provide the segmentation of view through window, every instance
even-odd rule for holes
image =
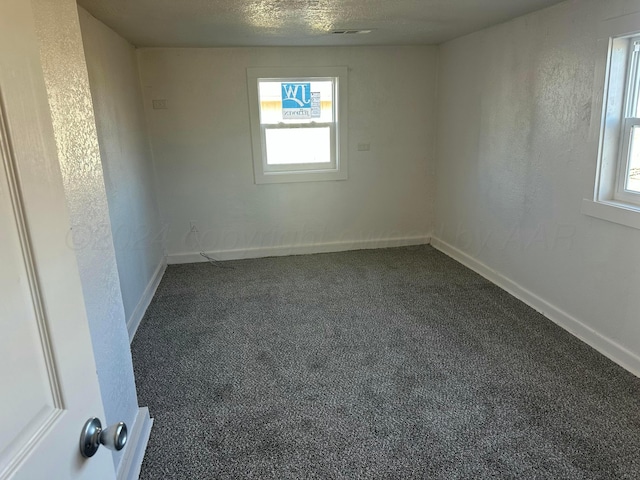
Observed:
[[[347,134],[347,67],[276,67],[272,68],[247,68],[248,77],[255,183],[268,183],[329,180],[343,180],[347,178],[346,164],[348,151]]]
[[[271,165],[311,164],[318,163],[328,164],[332,162],[331,140],[334,123],[333,98],[334,80],[310,81],[303,80],[298,82],[270,80],[260,80],[259,85],[260,121],[265,136],[264,141],[266,149],[266,164]]]
[[[624,136],[621,162],[623,163],[622,168],[622,186],[625,191],[640,194],[640,36],[630,40],[631,48],[628,71],[626,113],[624,121],[625,136]]]

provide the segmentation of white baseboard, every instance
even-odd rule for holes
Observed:
[[[360,240],[278,246],[212,251],[204,252],[217,260],[231,260],[253,258],[321,253],[335,252],[353,250],[383,248],[429,244],[430,236],[417,236],[413,237],[399,237],[371,240]],[[177,264],[203,262],[208,261],[197,252],[169,254],[167,258],[167,264]]]
[[[130,343],[133,341],[134,336],[155,293],[165,271],[167,265],[165,256],[156,269],[139,302],[127,321],[127,327]]]
[[[458,249],[436,238],[431,238],[431,245],[435,248],[474,271],[531,307],[567,331],[633,374],[640,377],[640,357],[612,340],[606,337],[569,314],[563,311],[510,279],[499,273]]]
[[[123,456],[118,469],[117,480],[138,480],[143,460],[153,423],[153,419],[150,418],[148,408],[142,406],[138,411],[133,425],[128,433],[128,437]]]

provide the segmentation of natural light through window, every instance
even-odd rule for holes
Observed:
[[[334,81],[289,81],[259,80],[260,122],[265,134],[266,160],[267,165],[284,165],[321,163],[328,164],[332,162],[331,153],[331,137],[334,117],[333,106]]]
[[[618,162],[618,175],[615,199],[628,202],[640,203],[640,77],[640,37],[627,39],[627,63],[623,110],[623,117],[621,122],[622,130],[622,145]]]
[[[594,150],[597,154],[597,164],[593,200],[588,198],[583,199],[581,211],[586,215],[640,230],[640,12],[618,16],[604,20],[598,24],[598,55],[595,66],[595,79],[593,87],[593,114],[600,116],[599,136],[592,135]]]
[[[269,128],[265,129],[265,137],[267,161],[267,165],[285,165],[322,163],[327,164],[331,162],[331,132],[329,127],[318,127],[314,128],[295,128],[279,129]]]
[[[640,188],[640,37],[636,37],[629,40],[629,53],[626,95],[625,116],[623,123],[623,143],[621,165],[620,186],[624,193],[640,194]]]
[[[629,159],[629,167],[626,175],[627,181],[626,189],[633,192],[640,193],[640,127],[635,125],[634,125],[632,129],[630,150]]]
[[[599,54],[596,61],[593,91],[592,113],[600,117],[599,135],[592,135],[594,150],[598,154],[593,199],[583,198],[581,211],[586,215],[640,230],[640,12],[618,16],[601,21],[598,26],[598,44]]]
[[[297,68],[248,68],[247,73],[249,89],[255,181],[259,183],[271,183],[346,179],[347,137],[347,69],[343,67],[311,67]]]

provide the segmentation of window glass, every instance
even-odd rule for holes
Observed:
[[[343,66],[324,66],[320,67],[260,67],[247,69],[247,77],[254,172],[255,184],[271,183],[346,180],[348,176],[348,68]]]
[[[640,193],[640,126],[634,125],[632,128],[632,132],[630,137],[629,160],[627,175],[626,189],[633,192]]]
[[[261,79],[259,82],[260,124],[274,124],[283,123],[288,124],[317,122],[318,123],[329,123],[334,121],[333,102],[333,80],[314,81],[304,80],[299,81],[289,80],[267,80]],[[301,107],[297,110],[303,113],[297,116],[286,115],[286,113],[296,112],[295,106]],[[288,105],[283,106],[283,98],[292,98]]]
[[[266,141],[267,165],[285,165],[298,164],[331,163],[331,139],[329,126],[322,128],[308,128],[266,129],[265,133]]]

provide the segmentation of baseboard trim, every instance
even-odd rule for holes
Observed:
[[[131,343],[148,307],[155,293],[165,271],[167,265],[165,256],[157,267],[139,302],[127,321],[127,327],[130,343]]]
[[[292,245],[211,251],[204,252],[217,260],[231,260],[268,257],[334,252],[354,250],[409,246],[428,244],[430,240],[430,236],[417,236],[413,237],[400,237],[369,240],[360,240]],[[187,252],[167,255],[167,264],[178,264],[204,262],[208,261],[197,252]]]
[[[569,314],[508,278],[475,259],[466,253],[447,243],[437,238],[431,238],[431,245],[438,250],[479,274],[537,311],[573,335],[633,374],[640,377],[640,357],[614,341],[606,337]]]
[[[129,432],[129,435],[122,460],[118,469],[117,480],[138,480],[143,460],[154,419],[150,418],[148,407],[141,407],[138,411],[133,425]]]

